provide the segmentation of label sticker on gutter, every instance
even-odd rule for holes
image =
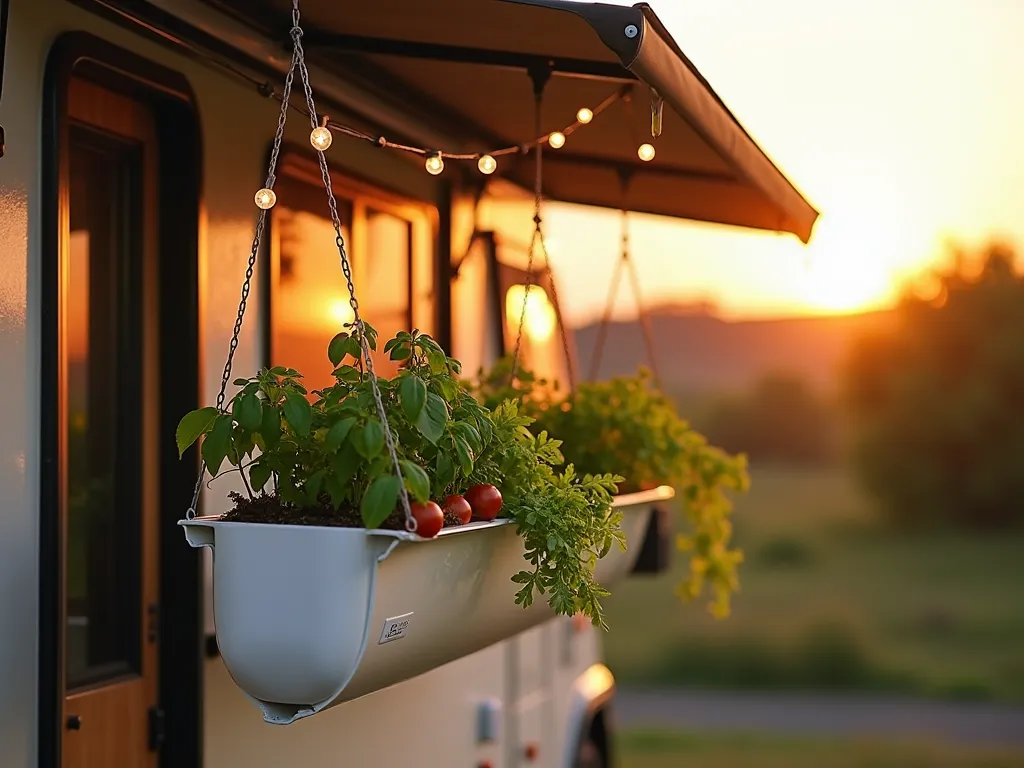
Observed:
[[[378,644],[382,644],[406,637],[413,613],[412,612],[395,617],[386,619],[382,631]]]

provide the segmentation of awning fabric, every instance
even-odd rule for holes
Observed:
[[[542,68],[551,73],[543,92],[542,131],[560,130],[573,122],[580,106],[594,107],[623,88],[632,89],[629,102],[620,100],[571,135],[562,148],[544,150],[544,195],[550,199],[794,234],[807,243],[818,214],[748,134],[683,53],[646,2],[631,7],[569,0],[373,0],[339,3],[334,0],[302,0],[304,44],[317,63],[416,111],[464,143],[441,150],[477,151],[519,144],[535,138],[533,84],[528,72]],[[264,35],[286,39],[291,3],[286,0],[205,0],[239,18]],[[526,188],[533,188],[534,158],[520,154],[499,158],[498,174]],[[651,89],[664,100],[662,135],[651,138]],[[646,141],[656,147],[656,156],[649,162],[640,161],[636,148]]]

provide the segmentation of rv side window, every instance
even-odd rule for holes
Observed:
[[[312,390],[333,384],[327,352],[328,343],[353,317],[326,196],[316,165],[303,158],[288,158],[276,186],[277,203],[271,211],[271,258],[269,302],[269,364],[296,368],[304,375],[307,388]],[[414,313],[414,292],[430,296],[429,286],[415,285],[423,264],[432,265],[429,207],[399,199],[332,172],[332,181],[361,316],[378,330],[380,343],[374,362],[378,374],[391,376],[398,368],[383,352],[384,342],[401,330],[412,328],[422,311],[422,300]]]
[[[137,145],[87,126],[73,125],[69,140],[70,224],[66,291],[66,505],[68,522],[67,563],[67,621],[66,686],[71,689],[114,676],[141,671],[139,602],[134,593],[141,580],[140,561],[123,555],[133,549],[140,500],[137,485],[124,479],[140,475],[141,438],[139,406],[136,401],[140,314],[129,298],[141,294],[136,202],[141,198],[142,154]]]

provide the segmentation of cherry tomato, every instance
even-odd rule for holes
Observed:
[[[449,495],[445,501],[444,511],[450,513],[459,518],[464,525],[469,522],[472,516],[472,507],[463,495]]]
[[[502,497],[500,492],[495,486],[488,484],[481,484],[471,487],[464,496],[469,503],[474,515],[484,520],[493,520],[502,508]]]
[[[411,503],[411,512],[417,524],[416,534],[424,538],[432,538],[436,536],[443,526],[444,516],[440,507],[432,500],[425,503]]]

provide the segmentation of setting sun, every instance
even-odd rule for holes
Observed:
[[[905,283],[944,257],[946,237],[974,246],[995,235],[1011,242],[1024,242],[1019,202],[1024,183],[1024,157],[1017,139],[1024,124],[1024,101],[1007,98],[1024,76],[1024,54],[1019,44],[1024,4],[999,2],[943,3],[907,0],[899,4],[867,0],[855,12],[810,0],[765,4],[749,0],[727,0],[711,4],[680,0],[660,4],[658,10],[688,56],[757,140],[822,213],[807,247],[794,239],[734,228],[631,215],[631,241],[645,299],[662,303],[713,302],[721,315],[731,318],[851,313],[892,305]],[[587,324],[599,319],[619,248],[619,215],[551,203],[546,209],[547,234],[561,243],[552,259],[569,324]]]

